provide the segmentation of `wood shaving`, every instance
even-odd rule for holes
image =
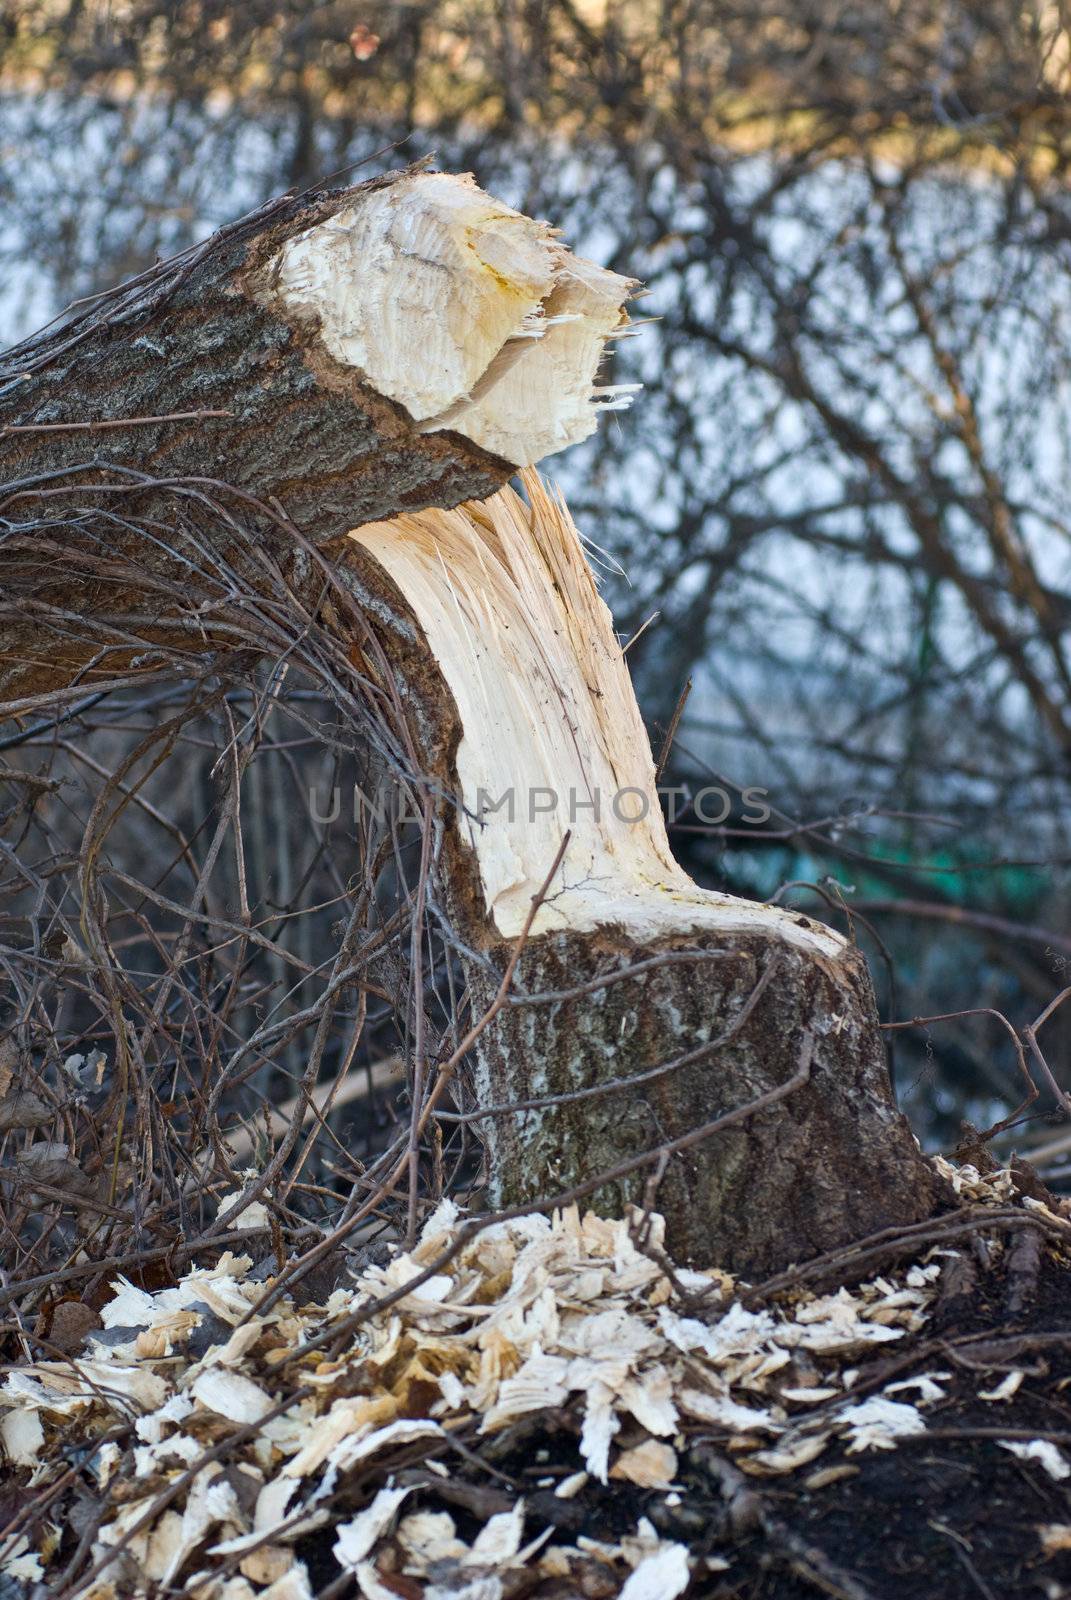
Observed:
[[[445,1200],[428,1220],[414,1249],[361,1269],[322,1304],[306,1302],[300,1285],[259,1311],[274,1282],[233,1252],[155,1292],[118,1277],[81,1354],[13,1369],[0,1390],[0,1440],[10,1461],[47,1484],[79,1448],[105,1499],[91,1557],[99,1572],[77,1600],[127,1600],[171,1584],[203,1600],[307,1600],[310,1578],[294,1544],[320,1528],[338,1565],[371,1600],[416,1582],[429,1600],[511,1593],[525,1571],[584,1592],[642,1600],[672,1600],[689,1584],[694,1558],[641,1517],[631,1536],[564,1543],[518,1492],[506,1501],[492,1472],[486,1514],[459,1526],[437,1499],[463,1460],[476,1459],[508,1429],[541,1429],[556,1440],[546,1495],[581,1507],[609,1480],[681,1504],[672,1488],[689,1435],[717,1436],[741,1471],[759,1477],[790,1473],[838,1444],[849,1454],[890,1448],[927,1428],[924,1409],[944,1398],[945,1371],[904,1378],[855,1400],[849,1392],[884,1350],[923,1328],[936,1297],[940,1263],[930,1259],[833,1294],[811,1294],[802,1283],[782,1305],[748,1306],[727,1274],[689,1272],[681,1290],[633,1239],[634,1215],[612,1221],[572,1209],[493,1224],[471,1238],[424,1283],[417,1278],[457,1241],[464,1218]],[[49,1551],[5,1550],[7,1576],[47,1583]],[[1062,1479],[1071,1469],[1054,1445],[1008,1441],[1005,1447]],[[366,1314],[354,1333],[332,1340],[332,1329],[359,1308]],[[854,1470],[839,1463],[810,1475],[816,1487]],[[661,1252],[661,1220],[648,1217],[648,1238]],[[1015,1373],[988,1397],[1010,1398]],[[400,1289],[403,1297],[379,1312],[375,1302]]]

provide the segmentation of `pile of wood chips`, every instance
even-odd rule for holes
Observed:
[[[197,1600],[312,1600],[313,1594],[358,1593],[370,1600],[495,1600],[534,1592],[672,1600],[703,1574],[729,1569],[733,1548],[704,1550],[659,1533],[653,1508],[681,1506],[680,1457],[697,1439],[714,1440],[735,1472],[762,1479],[808,1468],[804,1483],[817,1489],[845,1472],[844,1457],[894,1449],[905,1436],[922,1433],[952,1374],[940,1365],[876,1387],[867,1370],[925,1328],[951,1249],[935,1247],[889,1275],[820,1295],[800,1285],[762,1304],[724,1272],[675,1269],[662,1252],[660,1218],[649,1215],[610,1221],[574,1210],[488,1225],[428,1276],[464,1225],[454,1203],[442,1202],[410,1252],[397,1247],[385,1264],[356,1267],[322,1305],[303,1302],[300,1283],[269,1304],[273,1280],[246,1255],[227,1254],[153,1293],[119,1278],[80,1354],[10,1369],[0,1395],[0,1441],[32,1491],[63,1479],[77,1489],[68,1511],[89,1552],[65,1590],[88,1600],[147,1595],[178,1585]],[[41,1521],[0,1548],[0,1574],[54,1594],[71,1555],[58,1522]],[[940,1164],[965,1202],[1040,1205],[1016,1195],[1010,1175]],[[1010,1439],[1005,1448],[1062,1479],[1071,1465],[1051,1441]],[[1022,1379],[1010,1373],[983,1394],[998,1415]],[[584,1534],[575,1510],[601,1493],[606,1515]],[[819,1459],[836,1442],[837,1465]]]

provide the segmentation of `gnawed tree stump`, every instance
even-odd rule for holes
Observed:
[[[491,1004],[521,933],[528,930],[513,982],[514,1001],[498,1010],[477,1038],[473,1120],[487,1146],[492,1201],[513,1206],[573,1187],[620,1165],[632,1169],[597,1190],[597,1204],[619,1215],[623,1202],[655,1197],[677,1257],[719,1262],[753,1276],[931,1211],[938,1195],[933,1171],[889,1097],[885,1060],[866,963],[837,933],[802,915],[698,889],[672,859],[663,823],[651,753],[619,644],[566,507],[526,472],[527,503],[509,488],[481,504],[399,517],[355,531],[343,572],[411,698],[410,724],[427,772],[457,801],[440,806],[445,876],[453,922],[483,959],[467,964],[476,1017]],[[639,1160],[760,1099],[766,1109],[660,1159]]]
[[[592,1182],[601,1207],[651,1198],[666,1215],[672,1251],[754,1275],[929,1212],[938,1200],[932,1171],[889,1099],[870,983],[859,953],[806,916],[698,890],[671,858],[650,753],[619,644],[566,509],[528,472],[524,498],[501,486],[514,470],[592,431],[598,407],[628,399],[594,381],[606,340],[621,331],[631,282],[571,257],[549,229],[487,199],[469,181],[409,172],[338,194],[281,202],[12,354],[0,376],[0,438],[6,474],[0,654],[11,711],[42,690],[94,688],[166,648],[171,670],[190,651],[250,645],[245,610],[293,609],[306,633],[329,630],[429,796],[441,899],[461,940],[477,1027],[470,1115],[486,1143],[492,1200],[517,1204]],[[509,996],[498,995],[503,975],[516,957]]]

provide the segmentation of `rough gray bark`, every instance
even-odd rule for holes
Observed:
[[[308,575],[287,521],[322,550],[358,523],[409,507],[446,506],[489,494],[516,469],[454,432],[421,433],[403,410],[326,353],[314,330],[275,314],[252,297],[251,282],[284,241],[405,175],[395,173],[352,189],[282,198],[85,308],[56,330],[43,332],[0,359],[0,700],[10,702],[69,682],[81,670],[86,688],[115,674],[136,653],[105,642],[130,627],[141,645],[160,639],[183,643],[166,619],[217,599],[232,575],[255,591],[264,563],[275,565],[285,581],[302,588]],[[178,415],[179,420],[106,426],[123,419]],[[252,537],[232,538],[227,513]]]
[[[836,963],[785,947],[778,938],[737,940],[729,950],[706,934],[640,947],[610,927],[597,939],[545,934],[522,956],[514,987],[535,996],[568,992],[641,963],[655,963],[638,976],[552,1003],[516,1004],[498,1013],[478,1043],[477,1102],[481,1108],[562,1096],[562,1103],[480,1120],[496,1204],[515,1205],[584,1183],[590,1176],[654,1151],[803,1077],[784,1098],[661,1161],[649,1162],[597,1191],[593,1203],[608,1214],[620,1214],[625,1203],[650,1204],[665,1215],[675,1258],[702,1266],[714,1262],[753,1280],[886,1227],[915,1222],[934,1208],[938,1182],[889,1096],[886,1062],[865,962],[855,950]],[[610,1086],[640,1075],[648,1080],[627,1088]],[[487,997],[486,979],[474,971],[472,980]],[[602,1086],[603,1093],[568,1098]]]

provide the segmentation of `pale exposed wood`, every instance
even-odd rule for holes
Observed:
[[[680,1152],[659,1172],[653,1193],[677,1255],[759,1276],[882,1227],[913,1222],[932,1209],[940,1185],[889,1097],[884,1052],[865,962],[838,934],[803,915],[697,889],[672,858],[656,793],[653,762],[622,649],[565,505],[530,471],[523,474],[527,500],[508,488],[478,504],[401,516],[354,530],[346,568],[405,688],[411,735],[443,800],[438,810],[450,912],[466,944],[483,955],[467,963],[474,1015],[489,1018],[478,1030],[466,1114],[485,1145],[492,1203],[521,1206],[631,1163],[631,1175],[597,1190],[595,1203],[610,1214],[650,1198],[642,1156],[730,1114],[734,1127]],[[797,1081],[803,1039],[814,1041],[806,1082]],[[495,1004],[505,972],[511,971],[511,1004]],[[734,1115],[754,1101],[762,1112],[738,1124]],[[533,899],[545,884],[547,894],[530,924]],[[553,877],[547,881],[568,830],[570,838]]]
[[[523,474],[528,503],[508,487],[481,504],[421,513],[363,527],[350,536],[384,566],[411,606],[457,707],[463,732],[456,759],[462,802],[458,824],[476,855],[487,912],[501,937],[517,936],[567,830],[571,841],[532,932],[619,925],[639,940],[687,930],[733,934],[766,931],[794,944],[835,958],[845,947],[839,934],[796,913],[698,889],[674,860],[666,836],[651,753],[620,644],[565,504],[531,470]]]
[[[594,385],[605,341],[627,324],[623,307],[636,283],[572,256],[547,224],[528,218],[482,192],[470,177],[415,174],[345,207],[312,229],[289,239],[269,265],[260,291],[294,319],[311,319],[333,360],[357,370],[376,391],[401,404],[424,432],[455,431],[512,463],[525,466],[590,435],[600,407],[628,402],[628,387]]]

